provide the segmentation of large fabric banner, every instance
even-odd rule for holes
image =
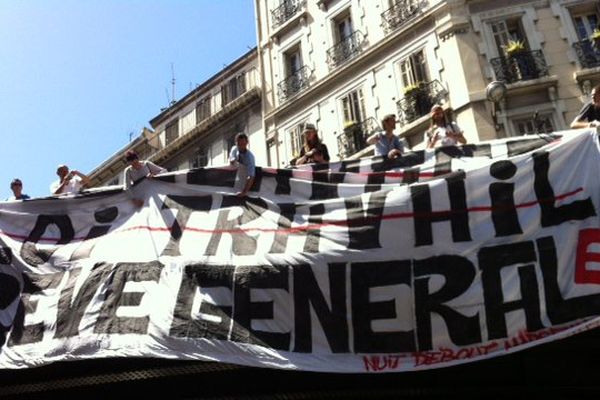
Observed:
[[[141,182],[128,191],[104,190],[71,197],[0,203],[0,368],[25,368],[57,361],[109,357],[157,357],[216,361],[261,367],[349,373],[410,371],[447,366],[502,355],[597,327],[600,323],[600,149],[596,131],[568,131],[549,136],[499,140],[486,143],[409,153],[397,160],[373,158],[292,169],[258,168],[256,181],[249,197],[236,197],[245,173],[226,167],[177,172]],[[131,198],[145,199],[145,207],[135,208]]]

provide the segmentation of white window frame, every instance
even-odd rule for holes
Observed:
[[[423,69],[419,71],[425,75],[422,82],[426,83],[431,81],[431,74],[426,50],[424,47],[413,51],[401,59],[398,63],[400,82],[403,89],[410,85],[413,85],[420,81],[417,77],[416,74],[417,69]],[[420,64],[415,64],[415,58],[420,53],[421,53],[425,62]],[[403,66],[409,64],[409,75],[406,75]],[[405,75],[408,77],[408,82],[405,78]]]
[[[363,87],[359,86],[347,92],[342,96],[338,100],[340,108],[340,114],[342,121],[342,127],[349,123],[352,122],[358,123],[364,121],[367,117]],[[358,101],[358,110],[355,109],[355,105],[351,103]],[[347,103],[349,106],[348,110],[349,114],[347,116],[346,105]],[[356,118],[355,112],[358,111],[359,117],[360,118]],[[356,95],[356,100],[351,98]]]
[[[542,49],[543,37],[538,31],[535,25],[537,18],[537,12],[533,4],[526,4],[524,5],[517,5],[503,9],[497,9],[490,11],[482,12],[471,16],[472,21],[475,31],[481,33],[483,41],[479,43],[480,53],[485,56],[488,62],[486,66],[486,77],[490,79],[494,79],[494,72],[490,60],[502,56],[498,49],[490,24],[502,20],[520,18],[521,25],[523,33],[531,51]],[[552,65],[550,60],[546,59],[546,63],[549,68]]]

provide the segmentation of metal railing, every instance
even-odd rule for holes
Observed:
[[[448,96],[448,92],[438,80],[422,83],[409,92],[404,94],[404,97],[397,102],[398,116],[399,124],[404,125],[410,123],[430,112],[432,106],[437,103],[438,104]]]
[[[279,102],[282,103],[308,87],[310,82],[309,81],[311,73],[310,69],[306,66],[304,66],[284,80],[278,83],[278,94]]]
[[[409,0],[404,2],[395,4],[381,14],[382,22],[382,26],[386,34],[395,30],[407,23],[425,7],[426,2],[422,0]]]
[[[381,129],[375,118],[370,117],[362,121],[357,122],[344,128],[343,132],[337,138],[339,153],[339,157],[342,159],[346,158],[354,154],[367,147],[366,139],[375,132]]]
[[[503,56],[489,60],[492,66],[497,80],[505,81],[507,83],[511,83],[539,78],[548,75],[548,67],[541,50],[535,50],[531,51],[523,51],[511,56]]]
[[[587,39],[578,42],[573,44],[574,49],[581,64],[583,68],[589,68],[600,67],[600,43],[597,42],[597,44]]]
[[[275,29],[293,17],[299,10],[305,6],[307,0],[284,0],[281,5],[277,7],[271,11],[272,24],[272,28]]]
[[[327,63],[330,69],[333,69],[341,65],[361,53],[364,36],[360,31],[354,31],[351,35],[336,44],[327,50]]]

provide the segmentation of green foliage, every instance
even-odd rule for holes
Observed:
[[[510,56],[525,51],[526,49],[523,41],[517,40],[509,40],[506,46],[504,46],[504,49],[507,55]]]

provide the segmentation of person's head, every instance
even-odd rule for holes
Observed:
[[[62,164],[57,167],[56,174],[62,179],[66,177],[69,173],[69,167],[66,165]]]
[[[248,136],[244,133],[238,133],[235,138],[236,144],[237,147],[240,152],[244,152],[247,150],[248,142]]]
[[[593,104],[597,107],[600,107],[600,84],[594,87],[591,92],[591,96]]]
[[[382,122],[382,126],[385,131],[392,131],[394,130],[397,123],[396,116],[393,114],[388,114],[383,117]]]
[[[135,168],[138,166],[139,162],[139,157],[135,151],[130,151],[132,150],[128,151],[127,151],[125,155],[125,160],[127,163]]]
[[[444,110],[442,106],[438,104],[435,104],[431,109],[430,115],[432,124],[440,123],[444,123],[445,119],[445,117]]]
[[[305,145],[312,146],[313,146],[319,143],[319,141],[318,132],[314,124],[310,123],[306,123],[304,126],[303,134],[304,140]]]
[[[20,195],[22,191],[22,183],[20,179],[16,178],[11,181],[10,187],[16,197],[20,196]]]

